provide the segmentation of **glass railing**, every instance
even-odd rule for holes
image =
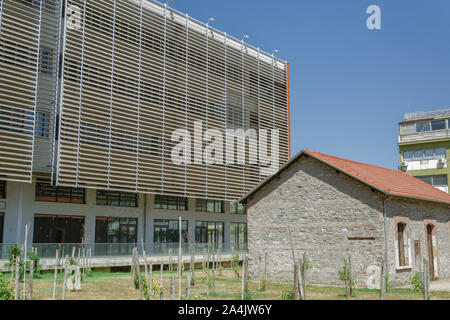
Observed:
[[[35,243],[27,247],[28,253],[33,248],[41,259],[48,259],[55,258],[57,249],[60,257],[68,255],[78,257],[89,252],[91,257],[95,258],[108,257],[116,257],[131,256],[134,248],[137,248],[139,255],[143,254],[143,247],[147,256],[178,256],[179,243],[145,243],[142,247],[142,244],[126,243],[100,243],[90,244],[68,243]],[[247,253],[247,243],[218,244],[198,243],[181,243],[181,252],[183,256],[187,255],[213,253],[224,255],[224,254],[243,253]],[[0,259],[7,259],[9,250],[14,244],[0,244]]]

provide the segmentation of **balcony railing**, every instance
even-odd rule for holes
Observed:
[[[410,134],[401,134],[399,137],[399,143],[409,142],[422,141],[432,140],[439,139],[450,139],[450,130],[438,130],[440,131],[422,132]]]
[[[83,249],[85,253],[90,252],[92,258],[120,257],[132,255],[133,248],[137,247],[139,255],[142,255],[142,244],[126,243],[100,243],[90,244],[68,243],[38,243],[31,246],[36,250],[38,255],[42,259],[50,259],[55,258],[57,249],[59,252],[59,256],[71,256],[74,249],[75,257],[83,254]],[[238,253],[247,253],[247,243],[216,244],[206,243],[182,243],[181,250],[183,256],[194,254],[202,254],[206,252],[215,253],[220,255]],[[178,256],[179,243],[145,243],[144,248],[147,256],[170,256],[168,255]],[[7,259],[8,251],[14,244],[0,244],[0,259]],[[31,251],[31,247],[27,246],[27,251]]]

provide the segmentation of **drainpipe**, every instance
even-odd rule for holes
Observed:
[[[389,270],[388,255],[388,246],[387,227],[387,201],[391,199],[390,193],[390,189],[387,189],[387,196],[384,200],[383,202],[384,220],[384,228],[385,248],[385,252],[386,270],[386,274],[389,274],[388,268]]]

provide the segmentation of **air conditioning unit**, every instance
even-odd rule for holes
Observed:
[[[408,166],[408,162],[404,161],[401,162],[401,167],[407,167]]]
[[[446,159],[444,158],[440,158],[438,161],[439,164],[445,164],[446,163]]]

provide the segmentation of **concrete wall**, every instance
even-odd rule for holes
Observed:
[[[385,253],[384,246],[383,197],[380,193],[353,179],[310,157],[304,157],[264,188],[249,202],[248,215],[248,236],[250,275],[256,276],[258,256],[268,252],[269,259],[268,278],[272,281],[293,281],[293,260],[287,227],[291,228],[294,241],[296,260],[305,252],[313,267],[308,274],[309,283],[332,284],[344,284],[339,279],[337,273],[343,266],[343,258],[351,255],[353,272],[357,279],[359,286],[367,286],[368,282],[376,286],[380,278],[375,274],[380,265]],[[410,219],[417,220],[417,225],[423,225],[424,216],[437,216],[443,222],[439,227],[439,252],[446,250],[446,254],[440,255],[441,275],[448,277],[448,251],[449,231],[444,226],[448,221],[449,209],[445,206],[423,201],[410,202],[403,200],[392,200],[391,206],[398,203],[397,208],[391,208],[393,215],[413,213]],[[394,245],[388,245],[389,253],[390,277],[394,283],[404,282],[411,277],[411,271],[398,272],[394,266]],[[395,231],[391,220],[388,224],[389,243],[393,242]],[[414,210],[425,213],[415,216]]]
[[[229,242],[230,236],[230,222],[246,222],[248,216],[225,213],[213,213],[195,212],[195,198],[188,199],[188,211],[181,211],[153,209],[154,203],[154,196],[140,194],[138,200],[139,208],[104,206],[96,205],[96,190],[86,189],[86,204],[78,204],[43,202],[35,202],[35,183],[31,184],[7,182],[7,199],[0,201],[5,203],[5,209],[0,209],[0,211],[5,213],[4,222],[3,243],[22,243],[24,239],[24,229],[26,224],[30,225],[29,243],[31,244],[33,237],[34,221],[34,214],[71,215],[85,216],[86,230],[86,243],[95,243],[95,216],[138,218],[138,233],[137,238],[140,243],[142,237],[146,243],[153,243],[153,219],[177,219],[181,216],[183,220],[189,220],[190,241],[194,241],[195,233],[195,221],[224,221],[225,244]],[[225,202],[225,212],[229,212],[229,203]],[[146,209],[143,207],[146,201]],[[144,231],[144,221],[146,226]]]

